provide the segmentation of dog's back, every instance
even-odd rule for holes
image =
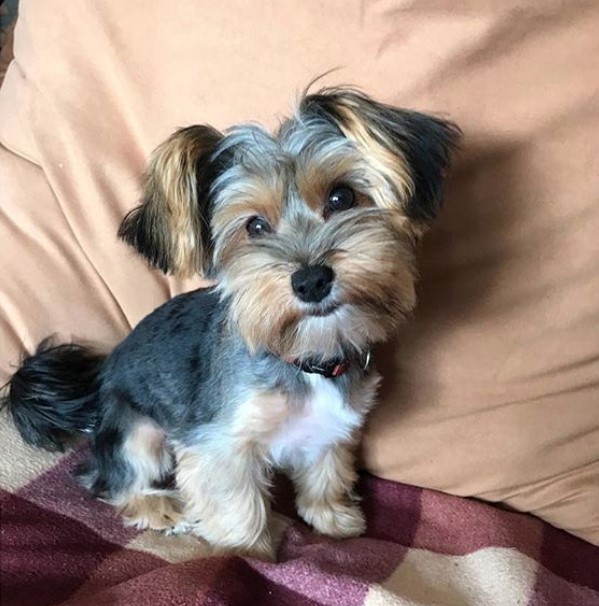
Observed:
[[[166,430],[189,424],[196,427],[210,421],[217,411],[211,405],[211,398],[201,395],[219,391],[223,372],[228,361],[215,354],[226,337],[226,305],[220,302],[218,294],[211,287],[180,295],[170,300],[141,321],[132,333],[112,352],[101,371],[100,399],[107,405],[116,395],[120,407],[125,401],[138,413],[150,417]]]

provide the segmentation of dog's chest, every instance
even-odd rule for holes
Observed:
[[[327,447],[349,438],[362,423],[363,415],[352,408],[346,400],[345,396],[334,382],[319,375],[307,374],[310,389],[304,400],[299,405],[289,406],[289,413],[274,430],[269,439],[269,451],[274,463],[281,466],[286,466],[312,462]]]

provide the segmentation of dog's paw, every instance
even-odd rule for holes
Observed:
[[[299,512],[302,518],[319,533],[331,537],[341,539],[361,536],[366,531],[366,523],[362,512],[358,505],[338,502],[307,506],[305,507],[299,506]]]
[[[121,512],[125,525],[137,528],[139,530],[151,529],[176,534],[181,534],[186,526],[186,522],[180,510],[179,503],[175,500],[167,496],[157,495],[139,495],[129,499],[127,503],[122,507]]]
[[[185,534],[193,534],[194,530],[194,524],[181,515],[179,519],[171,526],[162,530],[166,536],[177,536]]]

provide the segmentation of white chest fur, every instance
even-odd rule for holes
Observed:
[[[316,374],[305,374],[311,388],[305,400],[289,409],[289,414],[271,436],[269,446],[270,454],[274,463],[280,466],[291,466],[295,463],[308,463],[316,459],[321,452],[328,447],[350,438],[352,434],[362,423],[364,414],[353,409],[333,381]]]

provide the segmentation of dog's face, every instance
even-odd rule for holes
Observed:
[[[390,108],[354,91],[334,90],[303,97],[295,117],[284,122],[274,135],[253,124],[235,127],[224,134],[203,125],[180,130],[156,150],[146,178],[144,203],[125,218],[119,234],[162,270],[183,275],[203,271],[217,276],[220,291],[231,300],[231,319],[252,351],[263,347],[288,359],[308,356],[333,357],[384,339],[415,305],[414,244],[439,208],[443,177],[459,130],[452,124],[423,114]]]

